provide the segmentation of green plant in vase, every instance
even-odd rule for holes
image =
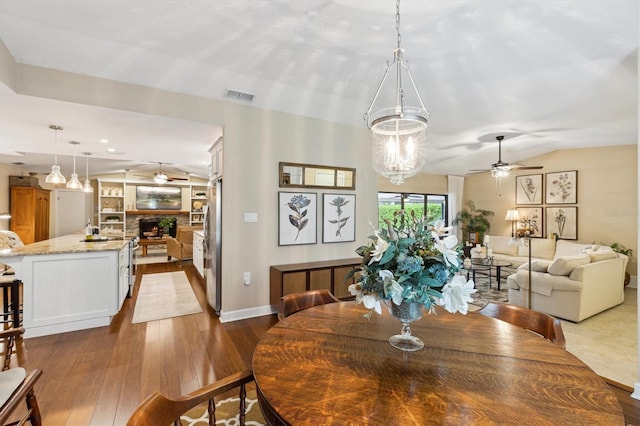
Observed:
[[[167,217],[163,217],[158,223],[158,225],[162,230],[163,235],[168,234],[169,234],[169,229],[173,226],[174,222],[172,218]]]
[[[474,240],[471,236],[471,234],[475,234],[475,242],[482,242],[482,237],[490,228],[490,223],[487,217],[494,216],[494,212],[489,210],[481,209],[476,208],[475,203],[471,200],[466,203],[467,207],[460,211],[456,216],[452,222],[453,227],[460,224],[464,234],[465,239],[468,241]]]

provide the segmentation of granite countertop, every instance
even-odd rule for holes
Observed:
[[[84,242],[85,234],[72,234],[38,242],[11,249],[0,250],[0,257],[24,256],[58,254],[92,252],[111,251],[118,251],[123,248],[128,244],[129,240],[123,239],[89,242]]]

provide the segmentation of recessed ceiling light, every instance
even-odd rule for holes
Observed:
[[[105,144],[109,143],[109,140],[107,139],[101,139],[100,142]]]
[[[115,153],[116,151],[116,149],[114,148],[108,148],[106,151],[109,153]]]

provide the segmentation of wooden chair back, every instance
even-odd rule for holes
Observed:
[[[565,338],[562,330],[561,321],[545,313],[536,311],[520,306],[497,302],[489,302],[486,306],[479,310],[478,313],[504,321],[528,330],[540,335],[546,339],[565,349]]]
[[[228,392],[238,387],[240,401],[239,405],[240,415],[239,420],[241,425],[245,425],[246,403],[246,384],[254,380],[253,371],[245,370],[226,377],[211,384],[186,395],[174,399],[166,397],[159,392],[155,392],[143,401],[133,413],[127,422],[127,426],[151,426],[175,424],[180,426],[180,416],[195,407],[208,401],[209,424],[216,424],[215,412],[216,408],[214,398],[215,397]]]
[[[281,320],[294,313],[314,306],[330,303],[334,303],[339,301],[330,291],[322,289],[324,290],[313,290],[302,292],[288,294],[281,297],[278,312],[278,319]]]

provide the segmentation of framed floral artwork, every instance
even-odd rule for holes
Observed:
[[[543,221],[543,207],[516,207],[520,218],[516,225],[516,231],[528,229],[530,237],[541,238],[544,236]]]
[[[547,207],[546,211],[547,223],[547,232],[550,236],[554,233],[557,237],[557,239],[577,240],[577,207],[572,206],[570,207]]]
[[[545,200],[547,204],[577,204],[577,170],[573,171],[568,171],[549,173],[546,174],[545,190],[546,188]]]
[[[323,243],[348,242],[355,241],[355,195],[333,194],[325,193],[323,196]]]
[[[543,194],[543,174],[530,175],[516,176],[516,205],[537,205],[542,204]]]
[[[278,206],[279,208],[278,231],[279,236],[278,245],[283,246],[290,245],[313,244],[317,242],[317,193],[295,192],[278,192]]]

